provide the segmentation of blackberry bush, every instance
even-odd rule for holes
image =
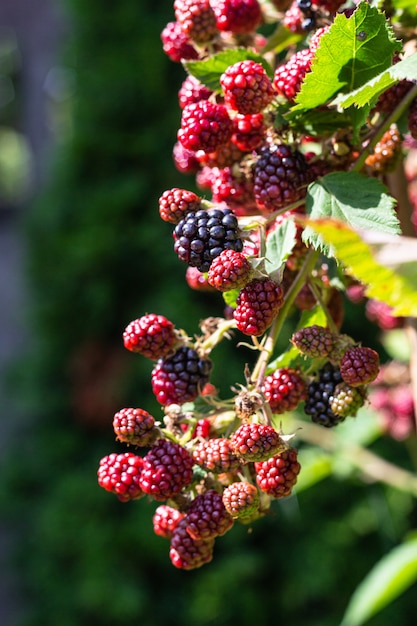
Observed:
[[[114,429],[119,443],[150,447],[143,455],[112,453],[102,459],[98,473],[99,484],[125,502],[145,495],[159,503],[153,518],[154,533],[169,540],[170,560],[175,567],[190,571],[212,561],[215,541],[238,523],[254,523],[273,509],[275,500],[292,496],[305,458],[310,472],[300,490],[320,481],[314,473],[314,454],[349,454],[348,420],[354,416],[359,421],[372,402],[390,417],[384,431],[396,437],[416,437],[410,422],[416,398],[415,363],[408,367],[409,379],[401,381],[403,401],[387,390],[386,371],[377,345],[367,348],[343,326],[350,307],[364,305],[367,321],[380,333],[401,331],[417,346],[417,307],[413,232],[416,214],[401,192],[406,179],[398,174],[404,155],[416,149],[417,53],[413,52],[417,19],[409,15],[403,24],[403,12],[391,2],[388,15],[366,2],[342,9],[342,1],[174,0],[175,20],[162,29],[162,48],[173,62],[181,62],[186,74],[177,94],[180,123],[172,154],[177,171],[193,176],[202,195],[175,186],[159,195],[160,219],[173,225],[174,255],[187,264],[186,284],[219,302],[218,315],[201,320],[198,333],[192,337],[160,315],[146,313],[127,326],[123,338],[126,349],[156,361],[149,380],[162,414],[154,418],[144,409],[122,408],[114,417]],[[378,480],[417,495],[417,478],[405,468],[396,469],[359,444],[360,434],[350,450],[350,462],[372,481]],[[238,351],[251,351],[242,360],[242,373],[226,397],[209,381],[217,347],[225,339],[235,342]],[[259,27],[276,25],[268,38]],[[352,287],[360,291],[360,297],[352,297]],[[220,363],[220,375],[230,363]]]

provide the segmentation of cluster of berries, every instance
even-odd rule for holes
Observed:
[[[334,427],[359,411],[367,399],[369,385],[377,378],[380,367],[378,352],[357,342],[340,332],[343,319],[343,299],[326,263],[303,240],[306,186],[332,170],[348,170],[360,150],[367,150],[365,139],[359,147],[351,129],[313,137],[285,121],[284,115],[293,105],[324,36],[342,4],[341,0],[273,0],[261,3],[256,0],[174,0],[175,19],[162,30],[163,51],[175,62],[182,62],[189,71],[179,91],[181,122],[173,152],[174,164],[181,173],[193,174],[200,193],[176,187],[163,192],[159,199],[159,216],[173,228],[174,252],[187,266],[186,279],[191,288],[221,293],[225,300],[224,316],[202,321],[202,335],[192,340],[162,315],[146,314],[127,325],[123,336],[125,348],[152,360],[151,388],[164,413],[160,422],[142,408],[125,408],[115,414],[113,424],[116,437],[121,443],[143,449],[141,456],[130,451],[103,457],[98,472],[98,483],[124,502],[147,496],[158,503],[153,519],[154,532],[170,542],[169,556],[174,566],[191,571],[212,560],[215,539],[230,530],[235,522],[250,523],[267,513],[273,500],[290,496],[300,470],[297,449],[292,445],[293,434],[285,434],[274,424],[275,416],[298,410],[321,427]],[[212,366],[211,351],[234,328],[249,338],[260,356],[251,373],[245,368],[245,385],[240,385],[232,399],[221,400],[210,381]],[[276,339],[284,320],[295,310],[324,312],[325,322],[303,324],[292,334],[286,367],[274,367],[272,357]],[[385,174],[395,164],[402,138],[394,125],[369,152],[363,171],[375,177]],[[304,38],[302,46],[287,49],[288,55],[273,55],[257,28],[272,18]],[[234,47],[243,58],[219,70],[218,81],[201,82],[192,72],[193,61],[205,61],[218,52],[223,60]],[[292,232],[292,243],[276,267],[267,254],[277,249],[277,232]],[[375,127],[387,111],[383,94],[374,109]],[[402,83],[391,95],[402,99],[411,87]]]

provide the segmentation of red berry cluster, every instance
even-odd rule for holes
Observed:
[[[397,126],[387,128],[385,117],[391,112],[382,96],[376,104],[366,133],[355,135],[351,128],[335,130],[324,123],[326,112],[336,115],[330,104],[319,107],[311,119],[288,115],[311,74],[342,1],[338,0],[275,0],[265,3],[254,0],[174,0],[175,19],[161,31],[163,50],[173,62],[182,62],[187,74],[177,94],[181,119],[173,152],[174,164],[181,173],[192,174],[201,193],[173,186],[159,195],[159,217],[173,226],[174,254],[187,265],[186,278],[189,287],[218,295],[224,315],[201,321],[201,334],[192,339],[162,315],[150,313],[132,321],[124,330],[124,347],[153,361],[150,383],[162,414],[160,422],[142,408],[122,408],[112,419],[117,441],[141,449],[144,453],[113,453],[100,460],[97,482],[124,502],[145,497],[157,503],[153,518],[154,533],[169,541],[169,556],[173,566],[190,571],[211,561],[216,541],[238,522],[248,524],[268,513],[274,500],[290,496],[301,468],[297,450],[291,442],[298,432],[284,434],[280,420],[296,412],[315,433],[337,425],[357,413],[367,400],[369,385],[379,377],[379,354],[340,332],[344,310],[343,289],[349,295],[349,281],[342,285],[343,269],[336,270],[314,247],[304,228],[311,198],[306,201],[307,187],[333,171],[346,172],[359,157],[363,174],[380,177],[395,163],[403,141]],[[253,349],[257,357],[253,366],[244,365],[244,382],[235,383],[232,398],[222,399],[210,380],[213,364],[211,353],[224,338],[231,339],[237,330],[241,346]],[[257,28],[270,20],[274,14],[303,43],[276,54]],[[388,92],[404,99],[412,86],[401,84]],[[415,132],[417,114],[414,102],[410,107],[410,131]],[[287,343],[281,354],[276,354],[279,343]],[[285,337],[296,314],[300,318]]]

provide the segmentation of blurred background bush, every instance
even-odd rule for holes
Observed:
[[[101,456],[122,449],[114,440],[112,417],[123,406],[139,406],[160,417],[150,386],[151,363],[124,350],[121,332],[132,319],[148,312],[162,313],[192,335],[203,317],[223,314],[222,298],[191,291],[184,281],[185,269],[173,254],[170,226],[160,220],[157,208],[161,192],[175,186],[193,188],[193,181],[175,171],[171,155],[180,116],[176,95],[184,76],[182,68],[169,61],[162,51],[159,32],[173,17],[173,1],[121,0],[117,3],[76,0],[62,0],[58,18],[48,22],[57,8],[48,5],[27,28],[48,23],[56,29],[40,81],[48,133],[36,141],[36,120],[24,125],[25,91],[22,81],[27,61],[24,41],[11,28],[0,30],[0,199],[4,215],[12,213],[19,245],[23,245],[25,302],[19,300],[17,354],[8,355],[4,396],[14,399],[3,402],[1,429],[12,430],[1,459],[4,532],[13,545],[3,573],[15,595],[14,607],[1,609],[3,626],[155,626],[255,624],[289,623],[299,626],[337,626],[352,592],[375,562],[416,523],[416,510],[410,497],[377,484],[366,484],[343,464],[330,476],[283,502],[275,502],[274,513],[250,527],[236,525],[232,532],[217,541],[214,563],[194,572],[176,571],[169,562],[167,542],[152,533],[153,506],[145,500],[125,505],[98,487],[95,473]],[[243,382],[244,355],[231,344],[216,348],[213,381],[226,396],[233,382]],[[368,623],[372,626],[415,625],[415,597],[412,589]],[[346,331],[366,333],[368,343],[378,344],[378,335],[371,336],[359,306],[347,312]],[[395,462],[403,457],[403,445],[383,437],[374,447]]]

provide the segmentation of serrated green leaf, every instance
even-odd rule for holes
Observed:
[[[206,59],[199,61],[184,61],[183,64],[188,73],[192,75],[209,88],[214,91],[221,91],[220,78],[227,68],[235,63],[249,59],[261,64],[264,68],[267,74],[272,78],[274,73],[270,65],[264,57],[254,51],[244,48],[235,48],[220,52]]]
[[[266,373],[269,374],[273,372],[279,368],[289,368],[302,369],[307,366],[307,361],[310,362],[310,360],[305,357],[300,353],[298,349],[292,346],[281,354],[273,361],[269,363],[267,368]]]
[[[352,122],[348,114],[344,114],[334,110],[310,110],[302,112],[292,111],[284,115],[284,119],[289,122],[293,130],[320,136],[327,133],[333,133],[339,129],[351,126]]]
[[[314,325],[326,327],[327,325],[327,319],[325,313],[323,309],[320,305],[316,305],[316,306],[309,310],[303,311],[299,322],[297,326],[297,330],[299,329],[308,327]]]
[[[375,230],[391,234],[398,234],[400,230],[398,220],[394,208],[394,200],[387,192],[386,188],[380,181],[355,172],[333,172],[313,183],[308,187],[306,202],[306,210],[312,219],[330,218],[349,224],[354,228],[366,230]],[[325,243],[316,231],[305,227],[303,235],[304,242],[322,251],[328,256],[335,256],[331,242]]]
[[[269,274],[271,274],[278,270],[289,257],[293,249],[296,242],[296,226],[294,220],[290,218],[285,220],[269,234],[266,240],[265,257],[265,271]]]
[[[392,550],[377,563],[353,594],[340,626],[360,626],[399,596],[417,580],[417,537],[414,536]]]
[[[337,259],[345,266],[345,271],[365,284],[367,296],[386,303],[393,308],[392,313],[397,316],[408,316],[417,317],[417,282],[401,276],[389,268],[378,263],[375,259],[371,248],[363,240],[360,235],[346,224],[336,220],[327,219],[315,220],[307,220],[308,226],[318,234],[325,245],[331,246]]]
[[[392,86],[398,81],[406,79],[412,81],[417,81],[417,52],[390,67],[386,70],[371,79],[357,89],[347,94],[339,94],[331,104],[338,105],[344,109],[352,106],[361,107],[375,103],[379,96],[388,88]]]
[[[363,1],[349,18],[342,14],[337,15],[329,31],[322,36],[311,67],[311,71],[306,75],[300,91],[297,96],[295,110],[305,110],[323,105],[340,92],[350,92],[359,87],[386,69],[391,63],[391,59],[394,52],[401,49],[401,45],[395,41],[385,16],[376,9]]]

